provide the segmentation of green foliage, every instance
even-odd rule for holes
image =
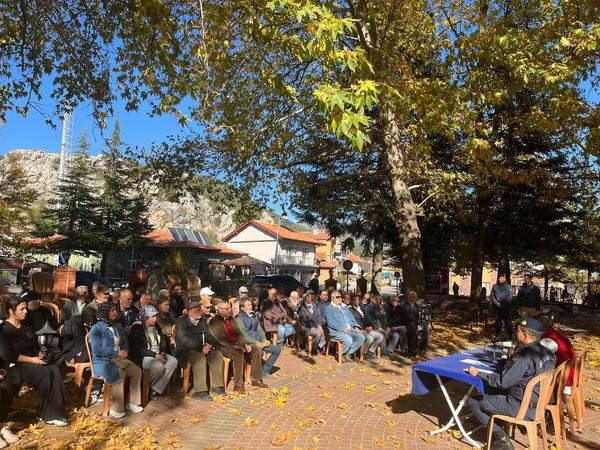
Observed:
[[[13,162],[9,161],[5,158],[0,158],[0,248],[5,248],[9,246],[13,246],[18,239],[18,232],[25,227],[31,204],[35,197],[34,191],[28,187],[27,179],[22,169]]]
[[[181,280],[182,285],[185,286],[187,282],[187,278],[191,274],[189,269],[192,265],[192,253],[189,249],[181,248],[174,248],[169,251],[163,264],[164,266],[165,273],[169,275],[177,275]]]

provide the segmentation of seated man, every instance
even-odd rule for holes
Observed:
[[[120,292],[117,308],[118,320],[124,328],[126,334],[129,335],[130,330],[132,325],[136,322],[139,311],[132,307],[133,299],[133,293],[130,289],[125,289]]]
[[[346,361],[351,361],[350,355],[354,353],[364,344],[365,338],[361,333],[361,330],[353,315],[342,302],[342,294],[338,291],[331,292],[331,302],[326,308],[326,320],[329,333],[332,338],[341,341],[343,345],[342,353]]]
[[[218,344],[209,330],[207,319],[209,315],[210,301],[203,300],[202,302],[196,297],[192,297],[187,306],[188,314],[180,317],[176,320],[176,354],[180,367],[185,368],[188,362],[192,363],[193,380],[194,384],[192,398],[199,400],[213,400],[207,388],[206,363],[212,372],[212,392],[221,395],[226,393],[223,384],[223,354],[215,348]]]
[[[64,322],[68,320],[73,316],[77,315],[81,315],[83,308],[87,305],[88,301],[88,287],[84,285],[76,286],[75,293],[75,299],[69,302],[64,305],[61,311],[61,321]]]
[[[269,359],[262,365],[263,377],[270,377],[270,371],[279,356],[281,352],[281,347],[272,344],[267,340],[259,319],[257,315],[253,310],[252,302],[248,297],[245,300],[241,300],[241,310],[236,320],[237,320],[240,330],[245,340],[252,345],[256,346],[260,350],[261,356],[263,352],[270,353]]]
[[[282,345],[285,340],[285,338],[294,334],[294,329],[291,323],[291,319],[288,315],[281,301],[281,297],[276,288],[270,288],[268,294],[268,298],[262,302],[261,307],[262,317],[263,315],[264,328],[266,332],[277,332],[277,345]]]
[[[22,301],[27,302],[27,314],[23,322],[23,324],[29,327],[34,333],[41,329],[47,321],[50,326],[55,330],[58,330],[58,322],[50,310],[44,307],[41,307],[41,295],[34,291],[28,291],[21,296]]]
[[[381,303],[382,301],[380,294],[373,294],[371,298],[371,302],[365,306],[364,311],[368,321],[372,328],[385,336],[385,339],[381,342],[382,350],[382,356],[387,356],[393,354],[397,343],[400,338],[400,333],[397,329],[393,330],[391,328],[387,323],[387,312]]]
[[[360,295],[355,295],[352,300],[349,310],[353,315],[361,329],[361,334],[363,334],[365,338],[364,348],[365,352],[365,358],[370,359],[375,357],[375,353],[378,346],[385,341],[385,335],[372,327],[365,313],[361,307],[361,299]]]
[[[417,349],[422,352],[426,351],[428,343],[428,328],[427,324],[420,321],[419,306],[416,302],[417,300],[417,293],[414,291],[409,291],[406,301],[400,304],[400,310],[403,324],[406,328],[406,332],[408,344],[408,351],[410,356],[415,356],[417,353]],[[419,332],[421,333],[420,338],[419,337]]]
[[[386,310],[386,321],[387,325],[390,329],[392,337],[388,343],[388,353],[391,354],[395,351],[397,344],[402,348],[407,348],[407,341],[406,326],[403,325],[404,320],[403,319],[398,295],[393,295],[390,300],[390,304]]]
[[[92,286],[92,291],[95,299],[90,302],[83,308],[81,313],[83,320],[83,322],[88,329],[92,327],[97,321],[96,315],[96,311],[99,305],[108,302],[109,300],[108,294],[109,290],[103,284],[96,282]]]
[[[169,340],[169,354],[174,355],[175,353],[175,342],[172,330],[172,328],[175,323],[176,318],[173,318],[170,312],[170,303],[169,299],[165,299],[163,298],[157,302],[158,315],[157,318],[157,323],[161,328],[163,333]]]
[[[313,336],[313,346],[316,346],[320,350],[322,350],[326,343],[325,333],[324,331],[325,319],[321,313],[321,309],[313,303],[314,295],[313,291],[309,290],[304,296],[303,300],[298,310],[298,316],[299,332],[302,337]],[[312,349],[307,349],[312,353]]]
[[[518,413],[526,386],[531,379],[547,371],[555,369],[555,358],[551,351],[539,343],[543,330],[542,324],[537,320],[529,318],[520,322],[517,327],[516,338],[518,343],[513,354],[509,357],[501,373],[485,373],[474,367],[469,367],[469,373],[482,379],[486,386],[486,396],[480,395],[472,397],[469,401],[470,409],[477,420],[484,425],[488,424],[490,416],[494,414],[500,414],[514,417]],[[495,421],[493,432],[494,440],[491,450],[510,450],[515,449],[510,439],[499,425]],[[539,392],[534,390],[526,417],[529,421],[534,418]]]
[[[140,298],[138,302],[134,303],[133,307],[138,311],[138,314],[145,307],[154,303],[153,297],[151,293],[149,292],[145,292],[140,295]],[[157,292],[157,296],[158,298],[158,294]]]
[[[559,366],[564,362],[578,358],[576,352],[569,338],[555,328],[552,319],[546,315],[539,315],[535,317],[542,325],[544,329],[540,342],[544,346],[554,353],[556,358],[555,368]],[[567,379],[564,390],[564,394],[571,395],[571,391],[573,382],[574,371],[574,367],[572,367]]]
[[[233,363],[234,381],[234,391],[240,393],[245,393],[244,382],[244,360],[246,359],[251,365],[252,386],[264,388],[269,387],[263,381],[262,361],[259,349],[248,342],[240,330],[237,321],[231,317],[231,305],[227,302],[221,302],[217,307],[217,314],[213,317],[209,323],[209,328],[211,333],[218,343],[218,348],[224,356],[230,359]]]

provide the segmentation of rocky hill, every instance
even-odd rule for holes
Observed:
[[[159,187],[151,184],[148,188],[149,218],[150,224],[157,229],[168,227],[178,227],[195,229],[207,232],[213,240],[220,239],[234,229],[237,225],[234,219],[235,209],[226,207],[201,195],[188,192],[178,197],[176,201],[168,200]],[[40,204],[48,200],[54,193],[58,180],[59,155],[39,150],[24,150],[18,149],[10,152],[0,160],[0,171],[3,165],[10,163],[18,164],[26,173],[30,187],[38,193]],[[266,211],[262,211],[261,220],[272,222],[272,216]],[[102,165],[102,156],[92,158],[92,165]]]

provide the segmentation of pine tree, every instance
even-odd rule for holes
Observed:
[[[54,232],[67,238],[49,245],[61,250],[76,251],[87,253],[94,253],[100,251],[103,247],[103,239],[102,224],[99,213],[100,209],[97,192],[98,188],[92,183],[95,177],[89,152],[90,145],[86,133],[82,132],[78,140],[78,148],[72,159],[69,169],[64,179],[59,181],[56,197],[43,212],[54,226]]]
[[[121,155],[124,144],[121,138],[120,125],[118,119],[111,137],[108,141],[108,149],[103,152],[102,176],[103,190],[99,198],[106,248],[112,251],[127,250],[139,247],[143,242],[143,237],[150,229],[147,217],[148,212],[147,203],[144,197],[143,190],[139,189],[142,179],[143,172],[142,167],[129,161]],[[104,273],[107,260],[105,251],[103,259],[102,273]]]

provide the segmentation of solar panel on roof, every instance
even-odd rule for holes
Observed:
[[[196,243],[208,246],[211,246],[211,242],[209,236],[204,232],[181,228],[168,228],[171,235],[175,241],[187,241]]]

